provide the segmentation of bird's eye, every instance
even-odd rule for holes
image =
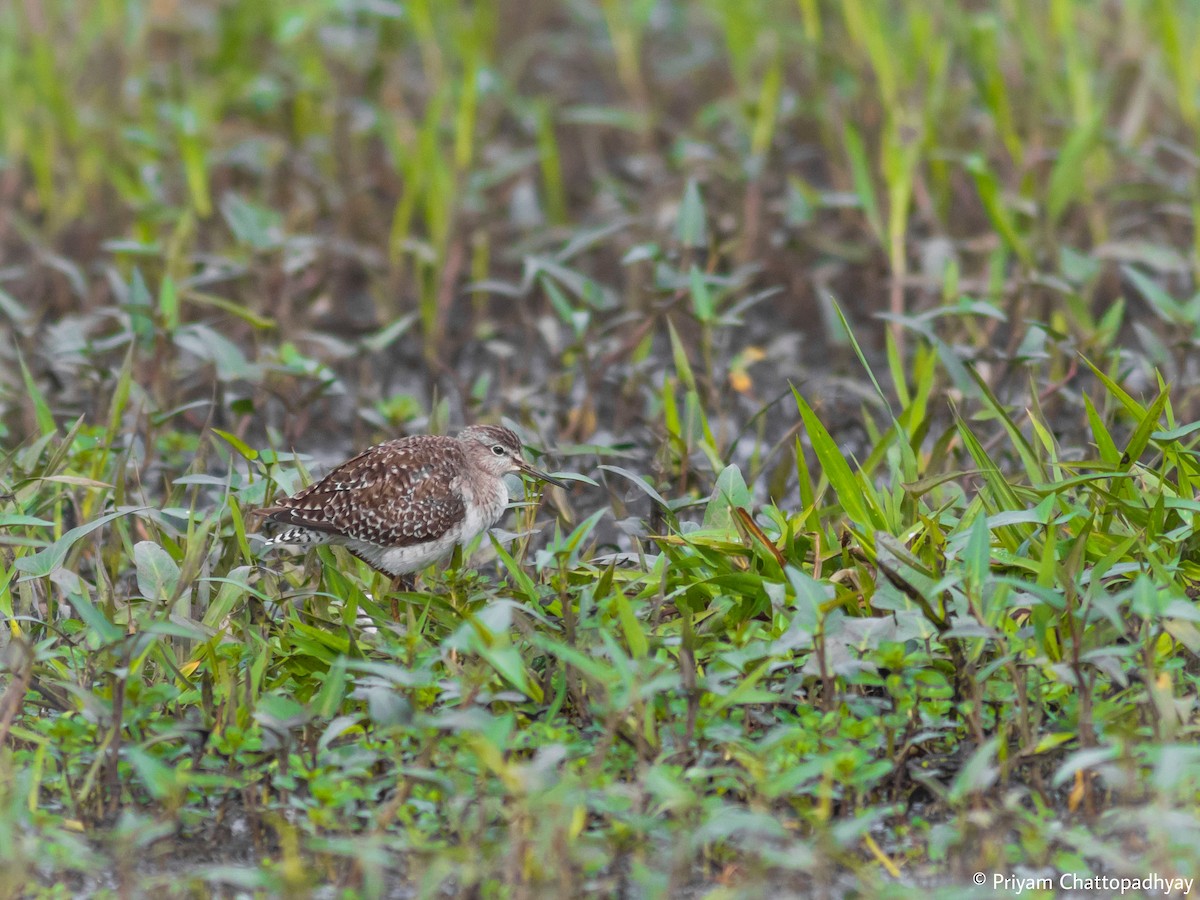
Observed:
[[[501,445],[493,445],[491,449],[494,454],[498,456],[502,456],[506,454],[505,448]]]

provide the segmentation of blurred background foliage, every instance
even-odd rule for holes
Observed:
[[[1151,385],[1154,365],[1177,383],[1185,372],[1195,316],[1189,299],[1196,261],[1197,10],[1173,2],[928,4],[759,0],[743,3],[170,2],[19,0],[0,10],[0,68],[5,316],[22,330],[42,325],[37,341],[77,393],[92,385],[71,369],[75,347],[106,338],[114,357],[124,349],[108,310],[125,310],[141,331],[140,367],[201,354],[240,404],[229,426],[269,423],[312,442],[312,418],[358,434],[428,414],[434,397],[451,401],[455,418],[517,407],[581,441],[659,419],[652,399],[668,318],[717,371],[705,401],[741,421],[793,381],[834,373],[804,362],[846,345],[833,298],[877,351],[876,314],[888,314],[896,340],[932,334],[975,363],[1028,366],[1049,384],[1060,380],[1061,349],[1102,355],[1119,332],[1142,351],[1130,374]],[[209,393],[208,379],[173,370],[155,399],[165,410]],[[733,335],[711,331],[732,318],[747,322]],[[1124,312],[1125,293],[1137,300],[1138,317]]]

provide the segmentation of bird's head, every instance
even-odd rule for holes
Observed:
[[[468,451],[483,468],[498,475],[518,473],[565,488],[567,484],[534,467],[524,458],[521,441],[514,431],[503,426],[489,425],[474,425],[464,429],[457,437],[467,445]]]

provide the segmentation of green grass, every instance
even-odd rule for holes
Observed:
[[[374,3],[24,0],[0,10],[0,616],[0,896],[594,896],[963,895],[974,873],[1026,876],[1190,877],[1200,846],[1197,732],[1199,411],[1195,373],[1200,186],[1195,170],[1200,13],[1192,4],[833,2]],[[342,551],[259,558],[251,510],[375,439],[505,416],[521,426],[551,467],[581,475],[573,492],[528,496],[498,533],[402,595]]]

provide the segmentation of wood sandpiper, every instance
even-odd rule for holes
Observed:
[[[411,436],[375,445],[333,469],[320,480],[293,495],[257,512],[285,528],[268,541],[266,546],[338,544],[393,580],[394,586],[412,586],[408,578],[496,525],[510,500],[504,475],[517,472],[564,488],[568,485],[529,464],[523,457],[521,441],[511,429],[493,425],[475,425],[463,429],[457,437],[429,435]]]

